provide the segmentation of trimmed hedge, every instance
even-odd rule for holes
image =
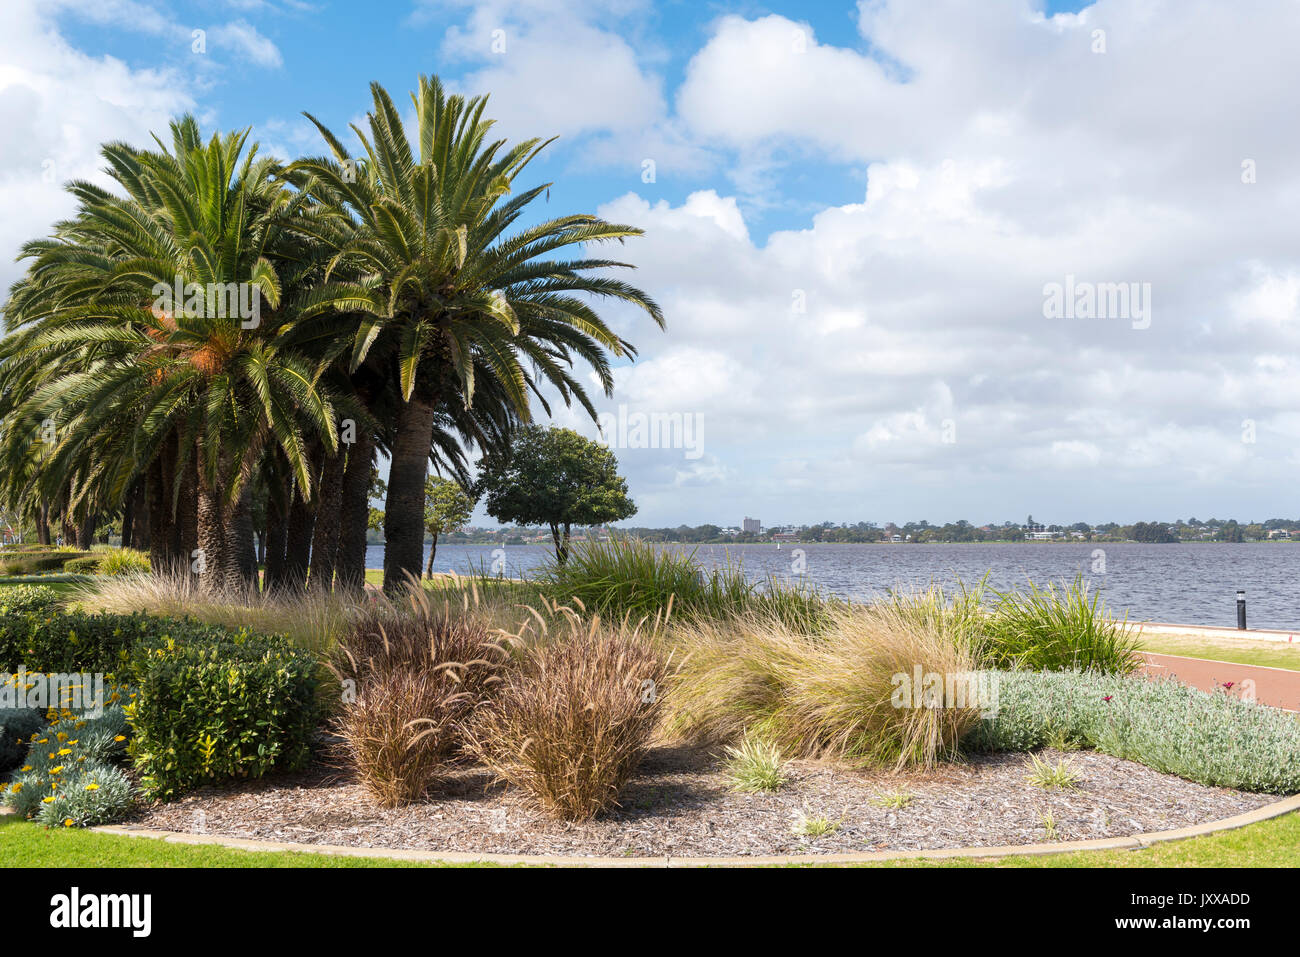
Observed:
[[[71,574],[94,574],[98,572],[102,561],[101,557],[96,555],[68,559],[62,566],[65,572]]]
[[[6,553],[0,560],[0,572],[7,576],[16,576],[62,570],[66,562],[76,559],[90,557],[91,553],[72,550],[49,549],[44,551],[30,551],[11,555]]]
[[[285,638],[265,636],[187,619],[132,615],[89,614],[50,610],[0,615],[0,675],[24,667],[30,672],[102,672],[132,686],[135,698],[126,711],[134,736],[130,752],[149,796],[171,798],[201,783],[224,778],[261,776],[271,769],[297,769],[306,763],[320,716],[317,698],[319,667],[314,656],[295,650]]]
[[[189,619],[155,617],[140,613],[126,615],[68,612],[48,609],[43,612],[0,616],[0,672],[14,673],[21,665],[29,671],[52,672],[102,672],[110,674],[121,672],[125,679],[133,647],[142,641],[212,641],[228,637],[230,633],[224,628]]]
[[[12,615],[19,615],[29,613],[42,613],[53,610],[60,602],[60,595],[53,589],[38,585],[22,584],[0,588],[0,618]]]
[[[273,769],[296,770],[306,765],[320,714],[317,705],[318,664],[312,656],[292,649],[284,639],[259,636],[244,632],[219,640],[200,640],[181,643],[169,638],[141,649],[131,662],[139,696],[127,712],[135,735],[131,750],[147,794],[167,800],[203,783],[224,778],[259,777]]]
[[[1090,748],[1203,784],[1266,793],[1300,792],[1300,717],[1220,692],[1210,694],[1173,681],[1067,671],[1063,672],[999,672],[997,714],[981,722],[965,741],[977,750],[1030,751],[1060,740]]]

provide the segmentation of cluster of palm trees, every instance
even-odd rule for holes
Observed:
[[[353,126],[362,150],[356,157],[313,116],[330,154],[286,163],[259,156],[246,131],[204,139],[189,115],[171,124],[171,144],[145,150],[114,142],[101,150],[117,190],[73,181],[77,214],[21,249],[28,266],[4,309],[7,333],[0,345],[0,504],[34,521],[43,542],[60,521],[65,535],[88,544],[98,521],[121,516],[124,542],[148,549],[154,570],[183,569],[211,591],[257,586],[259,549],[265,561],[264,589],[362,587],[372,471],[381,452],[390,460],[385,509],[385,589],[396,590],[422,571],[425,479],[429,468],[468,480],[471,452],[499,449],[549,393],[596,414],[574,361],[588,365],[607,394],[613,385],[609,358],[635,354],[593,308],[601,297],[631,303],[663,325],[661,310],[644,292],[607,274],[624,263],[591,255],[591,246],[641,232],[584,214],[520,224],[548,184],[514,192],[513,181],[550,141],[491,141],[485,99],[448,95],[436,78],[421,76],[414,102],[413,144],[387,91],[374,83],[367,130]]]

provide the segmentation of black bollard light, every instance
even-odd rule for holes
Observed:
[[[1236,601],[1237,607],[1237,629],[1242,630],[1247,630],[1246,615],[1246,606],[1245,591],[1240,589],[1236,593],[1237,597]]]

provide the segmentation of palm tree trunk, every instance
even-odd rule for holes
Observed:
[[[369,512],[369,489],[373,455],[373,440],[363,429],[349,450],[343,481],[341,508],[341,521],[336,568],[336,584],[341,591],[360,592],[364,586],[365,565]]]
[[[150,542],[149,535],[149,512],[147,504],[147,478],[143,476],[134,483],[132,499],[133,505],[133,519],[129,543],[124,532],[123,544],[141,551],[148,551]]]
[[[315,504],[304,501],[300,493],[295,489],[289,511],[283,584],[288,590],[300,590],[304,587],[307,575],[315,517]]]
[[[427,578],[432,576],[438,536],[438,532],[432,532],[432,541],[425,574]]]
[[[181,561],[187,563],[193,560],[195,550],[200,547],[198,528],[198,497],[197,464],[193,457],[186,465],[179,478],[181,484],[179,497],[175,502],[176,550]]]
[[[48,505],[42,503],[39,507],[37,519],[37,533],[38,543],[44,545],[51,545],[51,540],[49,522],[49,512]]]
[[[94,543],[94,534],[98,517],[96,513],[88,513],[77,528],[77,546],[82,550],[88,551]]]
[[[346,459],[341,449],[334,456],[326,458],[322,464],[317,495],[317,516],[311,548],[309,586],[314,590],[325,592],[332,590],[340,533],[343,476]]]
[[[200,589],[211,594],[219,594],[228,590],[227,577],[230,565],[227,520],[220,490],[213,484],[205,481],[200,484],[196,513],[198,548],[192,559],[191,569],[198,574]]]
[[[391,596],[400,593],[411,580],[419,580],[423,566],[424,492],[435,418],[435,404],[413,396],[399,407],[392,453],[385,513],[384,591]]]
[[[267,517],[264,591],[269,593],[284,588],[287,534],[287,517],[284,503],[285,493],[273,488],[268,496],[266,512]]]
[[[136,509],[136,497],[135,493],[138,483],[132,483],[127,489],[124,498],[121,532],[121,546],[125,548],[130,546],[134,529]]]
[[[150,565],[154,574],[167,574],[173,570],[176,556],[173,546],[173,523],[169,521],[171,496],[169,476],[161,454],[148,467],[146,474],[146,496],[148,513]]]
[[[232,510],[230,519],[231,529],[231,545],[237,565],[240,584],[244,589],[256,589],[258,574],[254,538],[254,527],[252,511],[252,482],[245,482],[240,495]]]

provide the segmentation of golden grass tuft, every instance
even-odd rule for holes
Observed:
[[[234,628],[248,627],[260,633],[285,635],[299,648],[321,655],[329,654],[337,640],[346,634],[356,610],[373,602],[373,593],[367,593],[364,597],[310,592],[264,593],[251,589],[241,594],[216,596],[203,593],[194,576],[180,572],[169,574],[131,575],[100,577],[78,586],[68,600],[79,603],[85,610],[124,614],[143,612],[154,615],[180,617],[191,616],[205,622]]]
[[[961,738],[980,718],[977,706],[896,706],[900,675],[911,681],[918,666],[925,675],[967,676],[978,668],[973,637],[947,621],[941,626],[895,602],[873,606],[832,608],[814,635],[801,631],[771,617],[741,616],[725,621],[681,622],[672,635],[681,663],[670,679],[668,730],[676,736],[699,741],[738,740],[750,732],[766,739],[789,757],[832,760],[856,766],[929,767],[957,756]]]

